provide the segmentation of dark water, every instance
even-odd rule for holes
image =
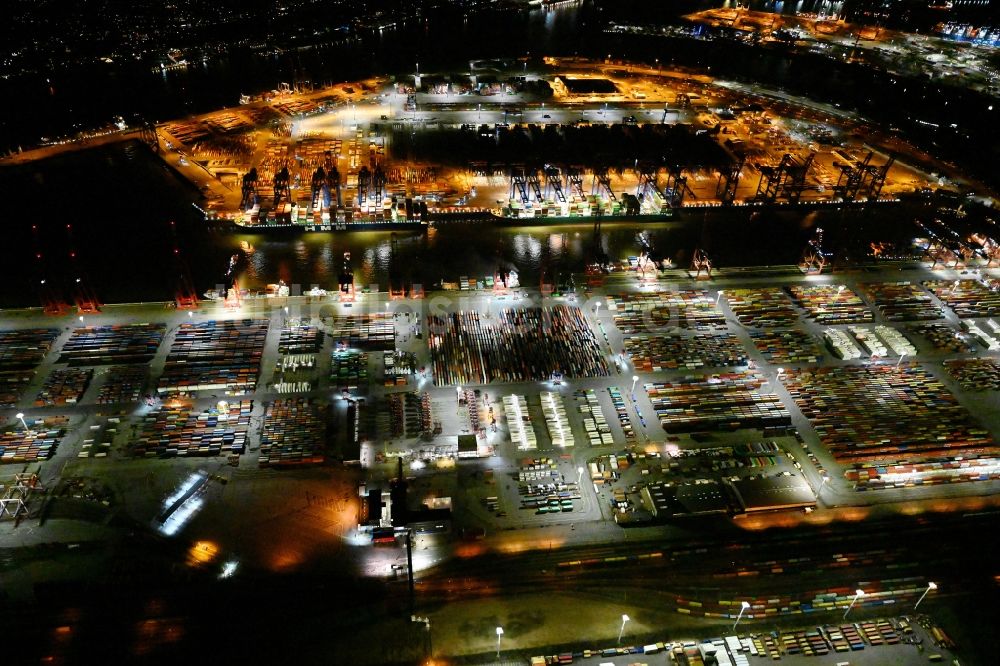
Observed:
[[[841,256],[860,254],[871,240],[888,240],[905,246],[916,233],[911,222],[916,213],[899,207],[877,209],[867,213],[838,211],[763,213],[752,218],[749,210],[686,210],[676,222],[648,224],[606,224],[596,238],[590,224],[549,227],[504,228],[450,224],[426,233],[357,232],[349,234],[314,234],[288,239],[207,231],[191,203],[198,194],[167,170],[147,148],[135,143],[74,152],[27,166],[0,169],[0,193],[18,192],[29,205],[4,218],[8,282],[0,294],[0,307],[38,305],[41,278],[69,296],[78,277],[90,282],[103,302],[129,302],[172,299],[178,275],[186,269],[199,293],[222,281],[230,257],[246,243],[254,250],[246,255],[242,284],[254,288],[276,282],[333,288],[345,252],[351,252],[357,283],[388,285],[391,275],[430,286],[437,282],[492,274],[498,263],[518,271],[523,285],[537,284],[543,270],[550,276],[581,269],[601,252],[616,260],[640,253],[637,235],[643,232],[655,255],[686,267],[695,248],[705,248],[719,266],[795,263],[818,225],[826,230],[825,247]]]

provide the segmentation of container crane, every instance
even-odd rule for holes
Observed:
[[[74,300],[79,314],[93,314],[99,312],[101,304],[88,278],[80,265],[73,235],[71,224],[66,224],[66,230],[70,248],[69,253],[70,262],[72,267]]]
[[[39,296],[43,306],[44,314],[55,316],[61,316],[69,310],[69,306],[65,301],[64,297],[46,266],[44,255],[41,250],[42,245],[40,241],[38,225],[33,223],[32,230],[34,244],[36,269],[35,282],[38,288]]]
[[[176,231],[176,224],[173,220],[169,222],[173,245],[173,265],[175,280],[175,303],[178,310],[192,310],[198,307],[199,301],[191,279],[189,271],[180,250],[178,237]]]
[[[243,175],[241,185],[241,200],[240,207],[244,210],[248,210],[258,203],[258,194],[257,190],[258,174],[256,167],[252,167],[247,173]]]
[[[716,193],[723,205],[730,205],[734,202],[739,181],[746,159],[745,154],[739,154],[725,167],[720,170],[719,180],[717,184]]]

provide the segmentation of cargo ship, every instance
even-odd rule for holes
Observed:
[[[653,223],[674,220],[676,211],[653,196],[642,202],[627,194],[620,202],[591,196],[581,201],[570,203],[512,201],[504,208],[428,207],[424,201],[407,201],[391,204],[377,210],[360,208],[323,209],[317,212],[310,207],[285,204],[279,210],[263,211],[256,208],[231,214],[222,214],[212,211],[206,212],[206,219],[212,226],[236,233],[286,235],[373,230],[418,230],[450,223],[478,223],[497,226],[546,226],[550,225],[631,222]]]

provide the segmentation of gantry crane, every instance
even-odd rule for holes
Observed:
[[[66,313],[69,309],[62,292],[46,264],[39,233],[38,224],[33,224],[32,229],[34,245],[36,266],[35,283],[38,289],[40,299],[43,305],[44,314],[55,316],[60,316]]]
[[[864,178],[867,172],[868,166],[874,154],[871,150],[862,162],[858,164],[854,164],[834,163],[841,171],[837,184],[834,187],[834,191],[839,197],[845,201],[851,202],[855,201],[862,187]]]
[[[88,278],[80,264],[79,257],[75,247],[75,243],[71,224],[65,224],[70,247],[69,255],[72,271],[74,301],[79,314],[91,314],[99,312],[101,304]]]
[[[720,175],[716,190],[716,195],[724,205],[730,205],[734,202],[739,181],[746,159],[745,154],[734,155],[734,158],[727,166],[720,169]]]
[[[528,205],[530,198],[527,189],[527,180],[524,165],[515,164],[510,166],[510,199],[519,199],[523,205]]]
[[[275,175],[273,181],[273,203],[276,208],[283,199],[287,201],[291,199],[290,186],[290,173],[286,164]]]
[[[600,165],[593,168],[593,174],[591,192],[594,195],[600,195],[606,192],[610,201],[617,202],[617,198],[612,189],[608,173],[610,168],[606,165]]]
[[[678,208],[682,206],[686,194],[695,195],[687,183],[687,177],[683,175],[683,167],[679,165],[671,165],[668,169],[667,183],[664,191],[672,208]]]
[[[761,174],[755,198],[762,203],[773,204],[780,197],[784,198],[790,202],[798,202],[805,187],[806,177],[816,154],[811,152],[803,161],[789,153],[785,153],[778,165],[758,165]]]
[[[257,190],[258,174],[256,167],[252,167],[242,178],[241,191],[241,209],[248,210],[258,203],[258,194]]]
[[[581,199],[585,198],[583,187],[583,168],[577,165],[570,165],[565,168],[565,189],[571,196],[575,196]]]
[[[711,278],[713,265],[711,260],[703,249],[699,248],[693,252],[691,267],[689,273],[693,273],[692,278],[696,279]]]
[[[541,184],[538,175],[538,170],[535,168],[528,168],[525,173],[526,181],[535,197],[535,202],[542,202],[544,199],[541,188]]]
[[[550,165],[545,165],[544,172],[546,180],[545,195],[547,199],[550,193],[550,191],[558,203],[566,203],[566,197],[563,191],[561,183],[561,175],[558,167]]]

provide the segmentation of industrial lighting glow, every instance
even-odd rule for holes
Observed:
[[[200,510],[204,502],[202,498],[198,497],[191,497],[186,501],[160,526],[159,531],[166,536],[172,536],[178,533],[183,526]]]
[[[205,478],[204,474],[200,472],[191,473],[178,489],[164,501],[163,508],[166,509],[173,505],[188,493],[194,486]]]

